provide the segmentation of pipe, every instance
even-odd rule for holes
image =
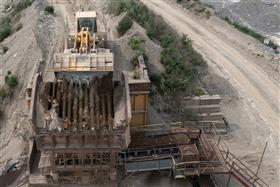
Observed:
[[[68,97],[68,101],[67,114],[68,120],[70,124],[68,125],[72,126],[72,104],[74,92],[73,94],[74,91],[73,90],[74,85],[73,84],[73,80],[71,79],[69,79],[69,84]]]
[[[55,101],[53,101],[55,97],[55,90],[57,79],[55,79],[53,83],[52,91],[51,100],[51,109],[53,106],[53,102]]]
[[[89,117],[90,119],[89,112],[89,105],[88,107],[89,102],[88,93],[89,85],[89,81],[86,79],[82,79],[82,85],[85,85],[84,96],[84,105],[83,116],[83,120],[85,123],[85,124],[87,127],[88,129]]]
[[[78,115],[79,119],[79,125],[81,125],[83,121],[83,98],[84,96],[83,87],[81,83],[81,81],[79,81],[79,107],[78,111],[79,117]]]
[[[82,92],[82,88],[81,81],[79,79],[75,79],[75,77],[73,80],[75,84],[75,89],[76,87],[75,91],[74,104],[73,109],[74,107],[74,112],[73,112],[75,115],[75,128],[78,130],[81,128],[77,125],[80,124],[81,124],[82,119],[81,114],[82,116],[82,99],[83,97]]]
[[[94,104],[94,96],[95,88],[94,90],[95,85],[95,81],[92,79],[90,82],[89,98],[89,102],[90,116],[90,127],[92,131],[94,129],[94,125],[95,121],[94,118],[95,118],[94,114],[95,116],[94,109],[95,105]]]
[[[79,88],[78,88],[79,86],[78,81],[77,83],[74,79],[74,96],[73,111],[73,116],[74,130],[77,130],[78,126],[78,98]]]
[[[60,112],[61,108],[61,104],[60,106],[61,100],[61,91],[60,90],[62,86],[61,87],[61,82],[58,82],[57,84],[56,95],[57,103],[59,104],[57,112],[58,116],[59,115],[61,111]]]
[[[100,128],[100,98],[98,94],[99,80],[99,78],[96,78],[95,81],[95,86],[94,99],[96,108],[95,112],[96,110],[96,115],[95,120],[96,118],[95,122],[96,120],[96,129],[99,130]]]
[[[66,109],[67,105],[67,100],[66,102],[67,98],[67,87],[68,89],[67,81],[64,77],[63,80],[62,87],[63,93],[62,102],[63,100],[62,107],[63,105],[62,110],[62,116],[63,124],[65,119],[66,118],[66,114],[67,108]]]
[[[112,95],[108,94],[106,96],[107,100],[106,98],[107,104],[107,121],[109,132],[113,131],[112,130],[112,128],[113,122],[112,117],[111,113],[112,115],[112,109],[111,96]]]
[[[50,87],[48,82],[45,83],[44,81],[40,86],[40,99],[42,103],[44,109],[47,110],[48,110],[48,100]]]
[[[106,108],[105,97],[106,99],[105,95],[102,95],[101,98],[101,103],[102,107],[101,105],[102,109],[102,124],[101,122],[103,128],[104,125],[106,128]]]

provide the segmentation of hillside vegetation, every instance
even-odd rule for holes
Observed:
[[[191,96],[192,95],[198,95],[203,94],[202,88],[200,86],[200,76],[204,73],[207,66],[206,63],[200,54],[195,51],[192,46],[192,41],[186,36],[181,36],[178,34],[159,16],[150,11],[146,6],[139,2],[131,0],[112,1],[109,6],[109,10],[112,14],[117,15],[121,14],[123,12],[127,12],[127,16],[128,16],[144,28],[149,38],[153,40],[162,47],[161,58],[161,62],[164,67],[164,72],[150,75],[151,80],[156,86],[159,93],[166,96],[185,95]]]
[[[22,0],[16,4],[9,5],[14,7],[13,8],[12,11],[7,13],[6,15],[1,17],[0,20],[0,42],[1,42],[10,35],[15,32],[20,30],[21,29],[23,25],[20,23],[18,23],[19,20],[21,16],[21,12],[28,7],[31,6],[34,0]]]

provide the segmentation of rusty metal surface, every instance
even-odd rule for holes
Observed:
[[[182,162],[191,161],[199,161],[200,154],[197,148],[196,144],[189,144],[187,145],[180,145],[178,146],[180,153],[179,151],[180,155],[180,158]]]
[[[47,177],[52,184],[91,184],[116,180],[116,169],[119,153],[127,147],[129,140],[127,140],[127,129],[129,129],[125,121],[114,127],[115,108],[114,110],[114,87],[111,73],[100,77],[96,76],[90,79],[66,77],[62,79],[56,79],[52,82],[43,82],[40,86],[39,95],[40,105],[44,112],[43,119],[44,125],[37,126],[38,130],[36,135],[35,140],[39,153],[39,160],[36,167],[40,170],[37,170],[38,175]]]
[[[164,131],[157,129],[152,129],[152,134],[148,132],[147,128],[145,132],[139,131],[135,133],[132,133],[132,142],[129,148],[135,149],[142,154],[143,154],[141,150],[145,148],[147,154],[153,153],[153,155],[149,155],[139,158],[138,162],[144,162],[145,159],[150,160],[158,159],[157,160],[170,158],[179,159],[179,161],[174,162],[172,167],[175,168],[174,172],[178,171],[182,172],[187,176],[192,175],[196,175],[216,173],[225,173],[229,172],[225,162],[215,144],[211,135],[205,134],[203,130],[198,128],[171,128]],[[162,152],[156,152],[158,146],[166,147],[167,148],[170,146],[177,147],[178,153],[176,154],[180,156],[174,156],[174,152],[172,151],[168,154],[162,154]]]
[[[13,183],[23,172],[24,171],[26,170],[26,166],[22,167],[20,169],[10,172],[6,173],[5,175],[1,175],[0,178],[0,186],[2,187],[2,186],[4,187],[9,185]]]
[[[103,133],[108,133],[112,131],[114,114],[113,103],[113,86],[112,77],[107,75],[102,77],[89,80],[85,79],[64,78],[63,80],[56,80],[53,82],[42,83],[40,89],[40,100],[45,111],[45,128],[51,129],[78,131],[86,130],[99,131],[103,130]]]

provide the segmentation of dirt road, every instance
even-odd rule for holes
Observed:
[[[223,68],[238,87],[243,96],[248,98],[252,101],[262,117],[272,129],[279,130],[279,84],[263,71],[250,59],[249,55],[246,56],[242,54],[230,44],[220,38],[205,27],[201,25],[184,12],[178,9],[179,10],[174,11],[174,7],[163,1],[150,1],[142,0],[151,10],[163,16],[164,19],[177,29],[177,31],[186,34],[190,36],[194,43],[194,47],[201,53],[208,62],[214,63]]]
[[[241,48],[233,42],[231,38],[225,38],[219,33],[224,32],[230,32],[230,30],[224,29],[218,30],[215,25],[211,25],[205,21],[196,18],[192,15],[179,7],[162,0],[140,0],[151,10],[160,15],[175,29],[180,33],[187,34],[193,40],[194,48],[201,53],[211,67],[218,70],[233,86],[238,92],[239,97],[245,102],[249,112],[244,114],[239,111],[232,111],[237,118],[247,116],[248,120],[257,125],[252,125],[249,123],[244,123],[240,126],[243,137],[252,136],[246,140],[239,141],[239,147],[231,148],[235,151],[242,147],[246,147],[246,144],[252,144],[244,141],[254,141],[255,146],[246,148],[247,152],[254,153],[256,157],[263,146],[264,140],[269,140],[270,147],[268,150],[270,158],[270,163],[275,167],[279,166],[279,128],[280,124],[279,119],[279,108],[280,104],[279,91],[279,82],[258,66],[253,55]],[[261,63],[271,63],[264,58],[260,59]],[[246,42],[236,39],[238,43]],[[237,37],[234,33],[231,37]],[[269,165],[266,170],[269,172]],[[252,117],[252,113],[257,116]],[[269,177],[270,173],[265,176]],[[279,182],[273,181],[274,184]],[[226,36],[231,35],[227,33]],[[259,150],[257,152],[256,146]],[[258,161],[254,164],[257,165]],[[261,120],[256,120],[258,118]]]

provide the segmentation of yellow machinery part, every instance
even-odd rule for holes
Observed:
[[[87,27],[83,27],[80,32],[76,35],[75,39],[75,43],[76,47],[74,48],[78,49],[79,53],[85,53],[90,52],[90,47],[92,43],[94,46],[94,39],[91,35],[90,32],[89,32]]]

